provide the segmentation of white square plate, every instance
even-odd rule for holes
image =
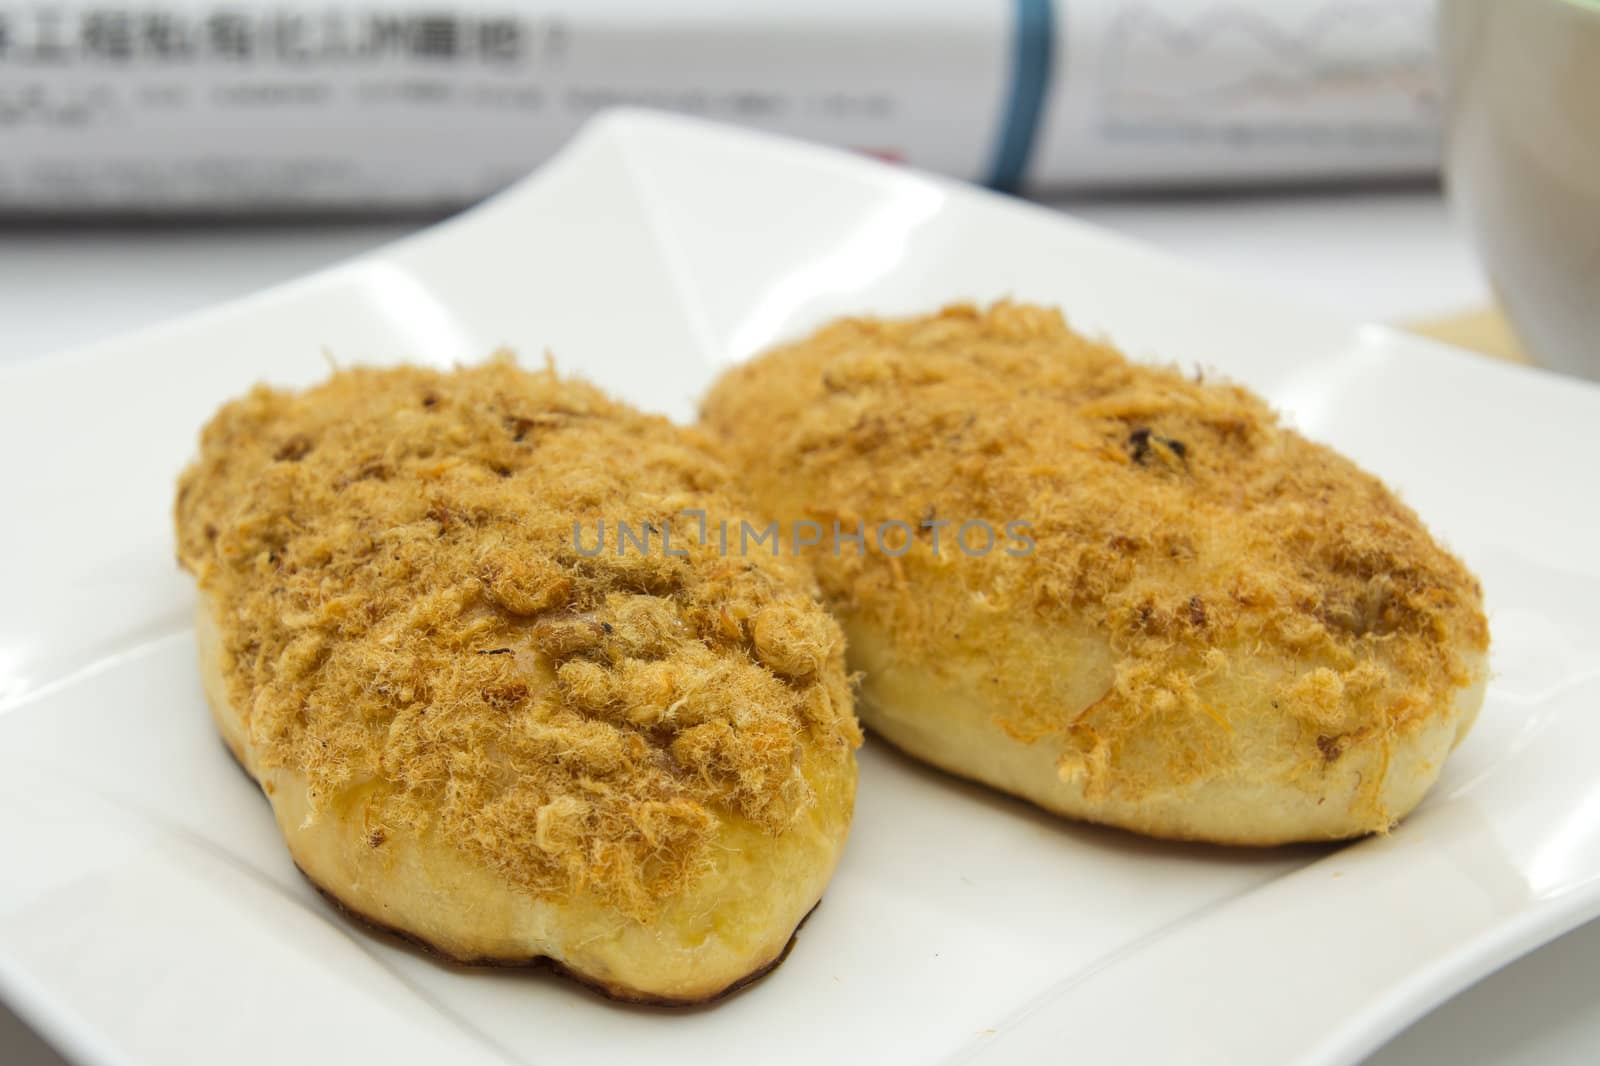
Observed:
[[[1589,464],[1600,454],[1600,390],[1283,305],[1037,208],[838,154],[667,117],[622,113],[599,121],[540,173],[485,206],[372,256],[153,332],[0,373],[0,569],[0,992],[72,1054],[92,1063],[232,1062],[543,1063],[1058,1061],[1348,1063],[1470,980],[1600,912],[1600,615],[1599,505]],[[628,400],[686,419],[717,368],[843,312],[899,313],[1006,295],[1061,305],[1079,328],[1105,333],[1136,356],[1210,367],[1260,390],[1298,425],[1386,477],[1483,578],[1492,615],[1494,678],[1481,720],[1422,809],[1392,835],[1343,848],[1242,852],[1161,844],[1066,823],[914,765],[868,741],[854,832],[838,875],[788,961],[767,979],[716,1007],[679,1013],[616,1006],[544,972],[454,970],[353,926],[330,910],[293,869],[262,799],[224,753],[204,712],[187,622],[193,592],[174,564],[169,512],[174,480],[211,410],[259,379],[300,386],[324,376],[328,361],[471,361],[506,343],[535,361],[544,350]]]

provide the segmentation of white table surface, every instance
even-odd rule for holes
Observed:
[[[1486,301],[1486,286],[1464,241],[1434,189],[1368,190],[1240,196],[1200,196],[1084,201],[1057,205],[1089,220],[1173,251],[1302,302],[1321,304],[1360,319],[1406,321],[1468,309]],[[410,232],[421,222],[85,227],[0,225],[0,362],[49,357],[50,353],[118,334],[256,290],[369,249]],[[1378,1066],[1471,1066],[1475,1064],[1594,1064],[1600,1054],[1600,924],[1598,920],[1500,971],[1418,1022],[1369,1060]],[[13,1066],[61,1066],[63,1061],[0,1005],[0,1062]]]

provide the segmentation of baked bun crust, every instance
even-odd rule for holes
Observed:
[[[775,965],[833,873],[851,822],[859,741],[838,627],[817,603],[813,579],[789,560],[724,558],[679,511],[747,516],[723,469],[689,433],[611,401],[591,387],[497,361],[447,374],[417,369],[346,371],[301,395],[260,388],[223,408],[204,431],[200,457],[181,478],[176,511],[180,558],[201,588],[198,629],[204,687],[221,736],[268,796],[293,858],[314,883],[354,913],[464,962],[521,963],[544,958],[617,998],[683,1004],[715,997]],[[651,551],[616,552],[617,522],[652,526]],[[591,555],[601,522],[608,540]]]
[[[848,638],[851,667],[864,672],[858,710],[869,729],[913,755],[1067,815],[1163,837],[1256,845],[1343,838],[1386,830],[1418,804],[1481,705],[1488,637],[1478,582],[1383,485],[1337,454],[1285,428],[1247,390],[1128,362],[1112,348],[1072,333],[1055,310],[1002,303],[984,311],[965,305],[905,321],[845,320],[727,373],[706,399],[703,424],[720,441],[761,508],[785,522],[810,519],[827,531],[809,554]],[[981,527],[968,529],[969,553],[956,540],[962,524],[979,520],[994,532],[990,551]],[[866,529],[865,550],[832,536],[833,522],[847,535]],[[892,520],[915,531],[891,530],[881,544],[872,529]]]

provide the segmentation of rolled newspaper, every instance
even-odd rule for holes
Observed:
[[[679,0],[671,5],[625,0],[0,0],[0,212],[426,211],[469,203],[513,181],[551,154],[591,115],[615,104],[662,108],[788,134],[1011,190],[1254,182],[1427,174],[1437,165],[1438,117],[1429,0],[764,0]]]

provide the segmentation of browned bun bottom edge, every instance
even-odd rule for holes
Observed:
[[[454,955],[422,937],[382,921],[349,905],[332,890],[315,879],[296,863],[296,867],[309,884],[336,909],[348,918],[374,932],[400,940],[447,964],[464,967],[491,969],[547,969],[611,1001],[625,1004],[672,1009],[688,1009],[716,1004],[758,981],[773,971],[787,959],[798,937],[798,933],[820,902],[808,912],[775,957],[718,991],[700,998],[673,998],[645,994],[622,986],[610,985],[590,978],[548,956],[539,955],[517,958],[478,957],[466,958]]]
[[[721,989],[703,997],[677,998],[650,995],[627,987],[594,980],[547,956],[537,955],[522,957],[463,957],[452,953],[425,938],[379,919],[350,904],[332,888],[318,881],[295,860],[296,870],[327,902],[348,919],[376,933],[399,940],[444,963],[463,967],[504,969],[539,968],[547,969],[613,1002],[650,1007],[685,1009],[713,1005],[726,999],[771,973],[787,959],[798,938],[799,931],[821,903],[820,899],[801,919],[777,955]],[[235,763],[256,786],[266,801],[266,793],[231,743],[224,739],[223,746]]]

